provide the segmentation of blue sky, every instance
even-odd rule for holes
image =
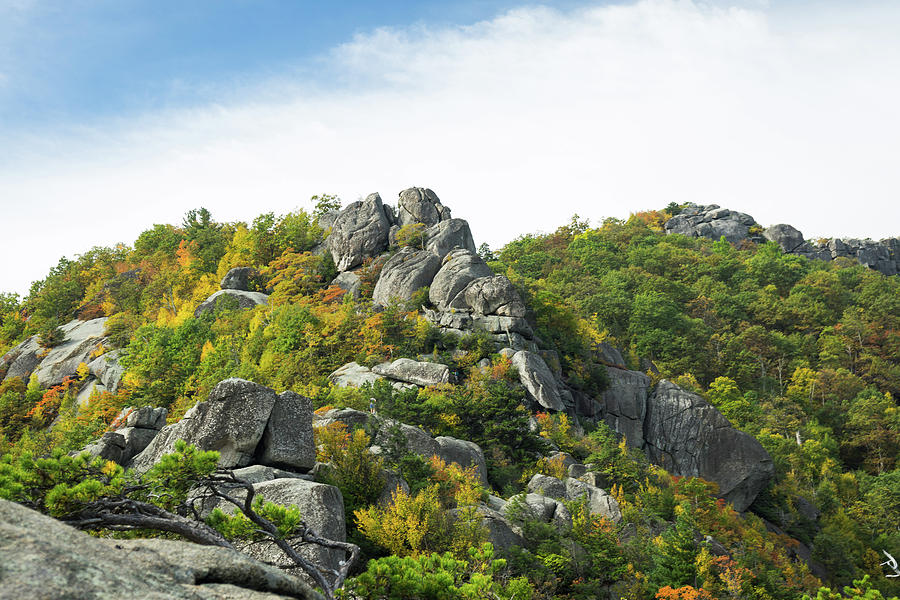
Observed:
[[[0,0],[0,13],[7,25],[0,25],[3,52],[0,65],[5,81],[0,88],[0,121],[7,130],[44,130],[108,116],[120,116],[151,110],[201,104],[239,94],[244,87],[274,77],[292,76],[327,85],[339,85],[337,74],[326,71],[319,58],[341,43],[380,27],[406,27],[420,23],[435,27],[470,24],[489,18],[521,4],[510,0],[410,1],[214,0],[137,1],[127,0]],[[554,7],[573,6],[576,2],[555,2]]]
[[[334,193],[348,203],[377,190],[391,204],[406,186],[431,186],[455,216],[469,220],[477,242],[499,247],[521,233],[553,230],[576,213],[594,222],[676,202],[713,203],[752,214],[761,224],[792,223],[810,238],[899,236],[900,92],[900,3],[885,1],[686,0],[370,2],[0,0],[0,256],[17,258],[0,262],[0,291],[24,292],[63,256],[73,256],[98,245],[128,244],[153,223],[178,223],[187,210],[205,205],[220,220],[252,220],[258,213],[307,207],[312,194]]]

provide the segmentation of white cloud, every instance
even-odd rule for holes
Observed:
[[[900,97],[898,11],[887,6],[855,7],[795,15],[762,7],[732,8],[682,1],[650,0],[564,12],[543,8],[519,9],[471,27],[382,29],[358,37],[329,53],[324,61],[338,85],[281,80],[240,92],[240,101],[104,124],[57,139],[19,140],[15,160],[0,160],[0,202],[3,208],[2,256],[17,256],[0,267],[0,288],[21,290],[62,254],[72,255],[96,244],[128,243],[153,222],[177,222],[186,210],[204,204],[220,219],[251,219],[260,212],[290,210],[317,192],[339,193],[346,202],[378,190],[389,203],[409,185],[431,186],[456,215],[470,221],[477,241],[500,245],[520,233],[554,229],[574,213],[596,220],[675,202],[716,203],[753,214],[761,223],[791,222],[808,235],[897,236],[900,122],[895,115]]]

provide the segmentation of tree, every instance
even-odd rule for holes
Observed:
[[[252,484],[235,476],[231,471],[216,469],[219,452],[203,452],[179,439],[175,445],[175,452],[165,455],[145,474],[138,476],[114,463],[85,453],[73,457],[57,449],[49,457],[36,459],[26,452],[16,459],[6,454],[0,460],[0,498],[17,502],[83,530],[142,533],[149,530],[175,534],[195,543],[235,549],[230,540],[245,539],[273,544],[322,588],[327,598],[332,598],[358,557],[359,549],[356,545],[319,537],[302,519],[296,507],[285,507],[266,502],[257,496]],[[299,544],[314,544],[345,552],[347,558],[337,570],[311,563],[296,551]],[[217,499],[235,508],[236,514],[230,515],[216,509],[204,521],[198,507],[210,499]]]

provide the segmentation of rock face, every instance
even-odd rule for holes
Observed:
[[[256,274],[256,270],[251,267],[236,267],[229,270],[219,285],[223,290],[228,289],[244,291],[248,291],[251,277]]]
[[[733,428],[717,409],[695,394],[686,391],[663,379],[652,391],[650,378],[643,373],[607,366],[610,384],[601,397],[601,413],[606,423],[619,434],[624,435],[629,446],[642,449],[651,461],[665,468],[674,475],[702,477],[719,484],[720,494],[741,512],[748,507],[774,474],[771,457],[754,438]]]
[[[358,201],[350,204],[341,211],[333,221],[331,233],[327,239],[327,244],[338,271],[347,271],[362,264],[365,259],[377,256],[388,248],[388,232],[393,224],[392,211],[383,205],[379,194],[370,194],[364,201]]]
[[[386,306],[392,302],[407,300],[419,289],[430,285],[441,266],[440,258],[435,254],[426,250],[414,251],[404,248],[385,263],[373,293],[373,300],[376,305]]]
[[[561,411],[565,409],[557,384],[549,368],[541,357],[535,353],[523,350],[515,353],[511,359],[512,366],[517,368],[520,380],[526,391],[528,398],[545,408],[556,411]]]
[[[431,189],[414,187],[400,192],[398,206],[398,217],[399,225],[403,226],[416,223],[422,223],[429,227],[450,219],[450,209],[442,205],[436,194]]]
[[[651,382],[651,378],[643,373],[616,368],[607,367],[609,386],[601,395],[606,424],[618,433],[625,436],[629,444],[635,447],[642,448],[644,444],[644,423],[646,415],[647,399]]]
[[[31,374],[40,363],[42,359],[40,356],[42,349],[38,342],[38,336],[32,336],[19,344],[7,352],[0,360],[0,369],[6,367],[6,373],[4,377],[4,381],[18,376],[23,382],[27,383]]]
[[[443,264],[431,283],[429,291],[429,300],[441,311],[449,310],[450,304],[467,285],[476,279],[493,276],[492,271],[477,254],[468,250],[454,250],[445,255]]]
[[[697,205],[689,202],[681,213],[670,219],[664,224],[667,233],[676,233],[692,237],[705,237],[717,240],[724,236],[726,240],[733,244],[737,244],[746,239],[753,239],[759,241],[758,236],[750,236],[750,226],[757,225],[752,216],[746,214],[721,208],[717,205]]]
[[[259,462],[264,465],[289,468],[305,471],[312,468],[315,463],[315,446],[312,425],[313,412],[311,399],[291,391],[286,391],[277,396],[262,437],[259,452]]]
[[[65,335],[64,341],[56,347],[52,348],[34,372],[41,387],[46,388],[59,384],[66,377],[75,376],[79,364],[91,362],[91,354],[97,350],[105,341],[104,330],[106,317],[84,321],[72,321],[61,327]]]
[[[401,358],[389,363],[385,363],[375,366],[372,370],[375,374],[382,375],[397,380],[421,386],[432,386],[450,382],[450,371],[446,365],[438,363],[417,361],[406,358]]]
[[[770,456],[754,438],[731,427],[730,423],[712,406],[699,396],[684,390],[663,379],[649,397],[644,428],[645,449],[651,461],[662,466],[674,474],[699,477],[716,482],[719,486],[719,494],[734,505],[736,510],[744,511],[774,474],[774,467]]]
[[[145,450],[135,457],[130,466],[140,473],[144,472],[157,462],[162,455],[173,451],[177,440],[182,439],[202,450],[214,450],[220,452],[219,466],[225,468],[249,465],[257,446],[262,437],[276,401],[275,391],[258,384],[239,379],[228,379],[217,384],[210,393],[208,400],[197,404],[177,423],[164,427]]]
[[[195,309],[194,316],[198,317],[206,313],[215,311],[219,303],[230,301],[236,304],[236,308],[243,309],[252,308],[258,305],[263,305],[268,304],[268,295],[260,292],[252,292],[233,289],[222,289],[210,296]]]
[[[0,499],[0,562],[3,566],[1,599],[50,598],[116,599],[121,598],[207,600],[259,600],[281,598],[298,598],[317,599],[323,598],[298,578],[275,567],[266,565],[234,550],[163,539],[125,540],[106,540],[93,537],[17,504]]]
[[[427,229],[425,233],[426,243],[426,249],[436,254],[442,259],[450,252],[457,249],[463,249],[475,253],[476,249],[473,237],[467,221],[460,219],[449,219],[435,224]]]

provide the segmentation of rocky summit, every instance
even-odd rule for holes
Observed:
[[[0,598],[440,598],[604,599],[825,597],[819,586],[877,586],[888,598],[897,588],[876,559],[896,549],[897,397],[900,392],[900,278],[900,240],[807,239],[790,224],[764,226],[745,213],[713,205],[673,205],[592,226],[577,219],[549,234],[524,235],[492,251],[432,188],[410,187],[390,198],[375,192],[345,205],[331,195],[313,197],[314,209],[217,224],[206,211],[190,211],[181,226],[154,225],[129,248],[96,249],[56,268],[23,299],[0,297]]]

